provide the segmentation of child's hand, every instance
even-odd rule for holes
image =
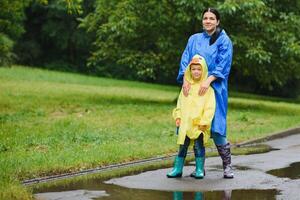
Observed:
[[[208,126],[209,125],[198,125],[198,129],[202,131],[203,131],[207,130]]]
[[[181,122],[181,119],[179,118],[177,118],[175,122],[176,123],[176,127],[179,127]]]

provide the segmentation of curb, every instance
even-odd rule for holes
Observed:
[[[102,172],[104,171],[116,169],[124,167],[136,166],[141,165],[147,163],[151,163],[159,161],[166,160],[173,158],[178,154],[176,152],[175,154],[164,156],[159,156],[151,158],[133,161],[131,162],[115,164],[106,166],[83,170],[82,171],[67,173],[56,175],[49,176],[30,179],[22,181],[23,186],[24,185],[31,185],[39,183],[51,181],[56,180],[69,178],[77,176],[85,175]],[[300,127],[295,127],[297,128],[293,128],[278,132],[275,132],[268,136],[252,140],[246,141],[241,143],[230,145],[233,147],[240,147],[254,144],[272,140],[285,137],[296,134],[300,134]],[[216,148],[212,147],[206,148],[206,152],[211,152],[216,151]],[[188,152],[188,155],[192,154],[194,152]]]
[[[268,136],[267,136],[260,138],[247,141],[233,145],[233,146],[240,147],[249,145],[257,143],[261,143],[264,142],[281,138],[286,137],[291,135],[300,134],[300,127],[295,127],[297,128],[292,128],[284,130],[279,132],[275,132]]]

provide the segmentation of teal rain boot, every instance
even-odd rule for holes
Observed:
[[[203,193],[201,192],[195,192],[194,199],[195,200],[203,200]]]
[[[205,157],[197,157],[195,158],[196,164],[195,176],[193,176],[197,179],[202,179],[204,176],[204,165]]]
[[[168,173],[167,172],[167,176],[168,178],[172,178],[181,177],[182,176],[182,172],[184,164],[185,157],[184,159],[184,157],[180,157],[176,156],[174,163],[174,166],[172,171]]]
[[[179,191],[175,191],[174,193],[173,191],[173,200],[183,200],[183,192]]]

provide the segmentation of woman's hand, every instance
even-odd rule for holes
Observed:
[[[176,127],[179,127],[181,122],[181,119],[179,118],[177,118],[175,122],[176,123]]]
[[[190,88],[191,88],[191,84],[183,77],[183,81],[184,79],[182,87],[183,88],[183,92],[184,96],[186,96],[187,98]]]
[[[205,94],[209,87],[211,83],[212,82],[216,80],[217,78],[214,76],[212,75],[208,77],[201,85],[198,93],[200,95],[198,96],[203,96]]]
[[[211,82],[207,79],[201,84],[198,94],[199,96],[203,96],[205,94],[209,87]]]

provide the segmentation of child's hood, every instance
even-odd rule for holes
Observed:
[[[194,80],[192,78],[191,70],[190,68],[191,64],[200,64],[202,67],[202,73],[200,82],[201,82],[207,79],[208,73],[207,65],[205,59],[199,55],[197,53],[196,56],[195,54],[187,67],[185,72],[185,76],[186,80],[190,82],[190,83],[194,83]]]

